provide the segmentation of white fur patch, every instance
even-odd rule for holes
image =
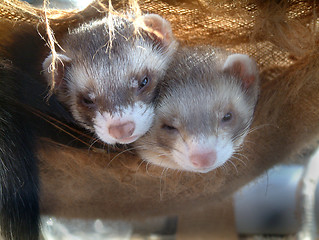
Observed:
[[[88,96],[91,100],[95,100],[96,99],[96,95],[92,92],[88,94]]]
[[[106,112],[101,113],[97,112],[96,116],[93,120],[94,124],[94,128],[97,135],[101,140],[109,144],[113,144],[117,143],[126,144],[133,142],[143,135],[148,131],[152,124],[154,116],[154,111],[153,107],[149,107],[149,106],[141,102],[137,102],[132,106],[127,107],[129,108],[124,109],[120,112],[115,113],[111,115],[110,113]],[[135,129],[132,135],[129,139],[116,139],[109,134],[109,126],[113,124],[118,124],[128,122],[128,121],[135,122]]]
[[[174,147],[175,150],[172,153],[174,161],[184,170],[188,171],[206,173],[215,169],[223,165],[232,155],[234,151],[232,141],[226,137],[219,135],[218,137],[214,136],[207,137],[193,138],[186,142],[179,141]],[[191,154],[211,152],[212,151],[216,152],[216,159],[213,164],[207,167],[203,168],[196,168],[191,162],[190,158]]]
[[[137,88],[139,85],[138,81],[136,79],[132,79],[131,82],[131,86],[129,87],[133,88]]]

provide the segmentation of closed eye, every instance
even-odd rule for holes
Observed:
[[[90,98],[86,96],[82,96],[81,101],[81,102],[85,107],[90,108],[95,108],[96,106],[95,101]]]
[[[171,133],[175,132],[174,133],[178,132],[178,129],[173,126],[165,124],[163,124],[161,128],[166,131]]]

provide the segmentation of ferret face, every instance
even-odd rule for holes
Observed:
[[[225,66],[219,70],[208,61],[191,67],[188,63],[183,64],[185,56],[177,59],[183,62],[169,71],[166,77],[165,86],[161,91],[160,98],[156,111],[154,125],[146,135],[136,142],[135,146],[143,159],[151,163],[164,167],[202,173],[208,172],[224,164],[240,146],[248,132],[249,127],[251,123],[258,94],[258,78],[255,66],[251,59],[245,58],[252,65],[253,73],[248,76],[256,79],[247,86],[242,79],[229,71],[229,66]],[[230,64],[238,64],[238,59],[232,59],[236,61]]]
[[[103,141],[110,144],[119,143],[125,144],[133,142],[144,134],[150,127],[153,121],[154,113],[154,101],[157,91],[157,85],[164,75],[168,64],[176,47],[176,43],[171,34],[170,26],[165,20],[156,15],[146,15],[148,23],[152,22],[153,27],[160,23],[164,34],[168,35],[163,40],[151,37],[143,31],[135,35],[133,25],[122,19],[115,21],[115,37],[110,46],[109,37],[106,30],[107,26],[104,20],[85,25],[69,33],[63,43],[62,48],[66,51],[59,55],[63,62],[63,79],[55,94],[69,108],[75,119],[79,124],[93,132]],[[43,65],[47,68],[46,59]]]
[[[105,142],[110,143],[128,143],[134,141],[148,130],[152,123],[154,112],[154,108],[153,101],[156,94],[156,89],[158,81],[162,78],[163,71],[164,60],[160,53],[153,50],[151,45],[145,44],[143,48],[138,47],[132,43],[130,43],[127,50],[123,51],[124,55],[116,54],[110,60],[106,52],[102,52],[86,61],[76,62],[72,62],[65,69],[65,76],[67,84],[68,96],[67,102],[74,117],[77,121],[85,127],[96,133],[99,138]],[[72,56],[73,60],[77,56]]]

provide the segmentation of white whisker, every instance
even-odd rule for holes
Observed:
[[[233,154],[233,156],[236,155],[243,157],[248,161],[249,160],[248,157],[243,154],[236,152]],[[243,160],[239,159],[237,160],[239,160],[243,162]],[[246,165],[246,164],[245,163],[245,165]]]
[[[123,153],[128,152],[135,149],[135,147],[131,147],[133,148],[129,148],[127,149],[122,151],[112,158],[110,162],[107,164],[107,169],[113,161],[118,157],[123,154]]]
[[[245,166],[247,166],[245,162],[239,158],[238,158],[234,156],[231,157],[236,160],[237,160],[243,164]]]

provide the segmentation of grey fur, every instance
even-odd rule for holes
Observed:
[[[98,113],[102,114],[106,111],[111,117],[114,113],[119,114],[126,109],[133,106],[137,102],[144,104],[150,111],[153,115],[153,103],[156,96],[157,83],[162,79],[173,54],[176,50],[177,44],[172,35],[169,23],[157,15],[152,14],[148,14],[143,16],[160,25],[165,34],[164,39],[160,39],[150,33],[140,29],[136,29],[131,21],[127,20],[129,14],[125,17],[113,16],[112,23],[114,27],[114,35],[109,35],[109,21],[107,17],[101,20],[96,20],[69,31],[69,32],[61,42],[61,46],[65,51],[61,53],[63,65],[58,61],[58,70],[56,75],[57,85],[55,92],[59,100],[68,107],[79,124],[93,132],[96,130],[95,119]],[[50,83],[52,76],[47,70],[51,59],[50,56],[45,60],[43,65],[46,77]],[[144,91],[139,91],[139,86],[146,75],[151,82]],[[94,102],[94,107],[87,107],[83,102],[83,97]],[[58,74],[63,71],[63,80]]]
[[[227,140],[232,142],[232,150],[235,151],[242,143],[244,138],[248,132],[249,128],[253,119],[253,115],[259,92],[259,79],[257,67],[252,60],[251,65],[255,76],[255,80],[247,89],[238,75],[223,70],[223,65],[225,61],[230,54],[222,50],[206,46],[205,47],[181,48],[176,55],[163,81],[155,113],[155,121],[153,126],[148,133],[138,140],[135,144],[139,153],[144,160],[163,167],[188,170],[184,165],[174,163],[173,152],[179,146],[198,139],[199,142],[208,139],[212,136],[226,136]],[[234,120],[227,125],[220,122],[227,112],[232,112]],[[207,170],[199,170],[203,173]]]

